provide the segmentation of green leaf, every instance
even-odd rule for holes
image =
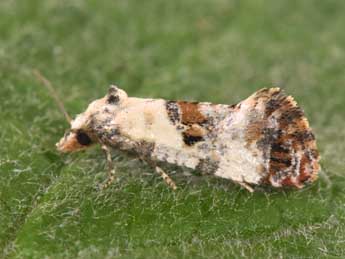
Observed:
[[[328,1],[219,0],[135,1],[73,1],[36,0],[32,1],[0,1],[0,254],[1,258],[269,258],[341,258],[345,253],[345,196],[344,192],[345,120],[345,51],[344,16],[345,2],[332,0]],[[35,68],[41,70],[56,87],[71,115],[79,114],[91,100],[104,96],[109,84],[116,84],[125,89],[132,96],[206,101],[231,104],[236,103],[260,88],[274,85],[282,87],[295,98],[304,109],[316,134],[322,157],[322,173],[320,179],[310,187],[299,191],[263,191],[250,194],[227,181],[210,177],[186,177],[179,171],[173,175],[180,189],[171,192],[152,170],[138,161],[124,155],[118,158],[117,165],[120,180],[105,191],[99,191],[98,186],[106,177],[104,157],[99,147],[84,153],[62,156],[55,151],[55,144],[68,126],[47,91],[36,81],[31,72]]]

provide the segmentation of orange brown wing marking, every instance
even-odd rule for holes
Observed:
[[[248,148],[252,143],[257,141],[262,135],[262,130],[265,126],[266,122],[263,120],[259,120],[251,122],[246,129],[245,140],[246,138],[246,147]]]
[[[178,104],[180,108],[181,116],[181,122],[186,125],[197,123],[197,124],[201,124],[207,121],[207,118],[200,112],[198,103],[193,103],[180,101]]]
[[[207,133],[207,131],[199,125],[197,124],[192,124],[194,125],[190,125],[189,128],[182,133],[184,143],[189,146],[191,146],[196,143],[204,140],[204,137]]]
[[[188,146],[192,146],[197,143],[204,140],[204,136],[207,135],[208,131],[204,126],[208,120],[207,117],[200,112],[198,103],[181,101],[175,102],[171,101],[166,103],[166,107],[170,121],[177,127],[177,130],[180,130],[183,138],[184,143]]]
[[[199,125],[195,124],[191,125],[188,129],[184,131],[187,135],[198,137],[201,137],[208,133],[207,132],[204,128]]]

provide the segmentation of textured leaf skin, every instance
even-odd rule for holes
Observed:
[[[344,52],[345,36],[343,32],[345,2],[341,1],[265,1],[183,0],[173,1],[156,0],[138,1],[74,1],[34,0],[30,1],[0,1],[0,258],[119,258],[269,258],[290,257],[341,258],[345,253],[344,242],[345,234],[344,155],[345,123]],[[54,145],[67,128],[64,119],[44,88],[31,75],[32,68],[38,68],[52,81],[63,98],[68,112],[74,115],[83,110],[90,101],[103,95],[111,82],[125,89],[131,96],[206,101],[233,104],[262,87],[277,86],[285,90],[301,103],[318,139],[323,173],[328,175],[331,185],[322,175],[317,183],[300,191],[284,191],[258,192],[252,195],[227,181],[206,177],[187,177],[180,171],[173,175],[180,188],[178,192],[171,192],[151,169],[123,155],[116,159],[121,180],[103,193],[96,189],[106,176],[102,151],[97,148],[85,153],[63,156],[57,155]]]

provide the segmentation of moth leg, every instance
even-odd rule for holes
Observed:
[[[178,189],[177,188],[176,184],[175,183],[169,176],[167,173],[165,173],[163,169],[157,166],[155,166],[155,169],[158,174],[160,174],[160,175],[169,187],[170,187],[174,190]]]
[[[236,181],[236,183],[237,183],[242,187],[244,188],[251,193],[255,192],[254,191],[254,189],[248,184],[243,181]]]
[[[175,183],[170,177],[163,169],[158,166],[157,166],[156,162],[152,161],[148,156],[142,155],[140,156],[140,160],[147,163],[150,167],[154,168],[157,173],[161,176],[168,186],[175,190],[177,189],[177,187]]]
[[[107,188],[114,182],[115,178],[115,174],[116,174],[114,165],[113,164],[111,153],[111,151],[109,147],[105,145],[102,145],[101,147],[105,154],[107,162],[108,177],[104,184],[101,187],[102,191],[103,190]]]

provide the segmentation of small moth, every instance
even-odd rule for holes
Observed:
[[[162,99],[152,99],[129,97],[125,91],[115,86],[111,86],[106,96],[91,103],[86,110],[70,121],[71,127],[56,145],[58,150],[62,152],[73,152],[86,149],[95,144],[100,144],[106,155],[108,170],[108,178],[103,187],[108,187],[115,179],[115,168],[112,161],[111,150],[116,149],[132,153],[149,163],[162,177],[171,188],[176,189],[176,185],[166,172],[157,165],[161,163],[167,163],[200,171],[203,174],[213,175],[231,180],[252,192],[254,187],[258,185],[270,185],[274,187],[283,187],[288,186],[301,188],[317,179],[319,168],[319,156],[314,135],[302,110],[293,99],[278,88],[263,89],[258,91],[246,99],[235,105],[215,104],[203,102],[170,101]]]

